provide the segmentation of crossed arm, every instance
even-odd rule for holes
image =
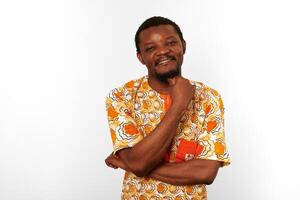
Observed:
[[[173,101],[170,108],[166,113],[164,117],[155,129],[147,136],[133,147],[126,148],[118,151],[116,155],[111,154],[105,161],[109,167],[120,168],[133,173],[138,176],[142,177],[147,176],[168,183],[175,185],[210,184],[212,183],[217,173],[221,162],[208,160],[196,159],[180,163],[162,163],[163,157],[171,145],[181,118],[188,106],[188,105],[193,97],[195,88],[184,78],[181,77],[170,81],[171,89],[170,93]]]
[[[146,136],[144,139],[134,146],[120,150],[115,155],[111,154],[105,161],[109,167],[120,168],[133,173],[138,176],[142,177],[146,176],[168,183],[175,185],[211,184],[214,180],[216,176],[221,163],[218,161],[213,160],[195,159],[179,163],[162,163],[163,158],[172,143],[180,119],[182,115],[177,107],[171,107],[161,122],[150,135]]]
[[[170,110],[166,113],[163,119],[153,131],[147,136],[133,147],[122,149],[117,152],[119,158],[125,165],[128,170],[132,172],[138,176],[145,176],[151,171],[159,164],[160,164],[166,152],[168,151],[171,144],[176,133],[176,130],[182,115],[180,109],[171,106]]]
[[[163,182],[175,185],[186,185],[205,184],[209,185],[213,182],[217,174],[218,170],[221,165],[220,161],[197,159],[192,159],[194,160],[189,160],[185,162],[175,163],[163,163],[157,166],[150,172],[145,176],[159,180]],[[127,171],[131,171],[122,160],[121,158],[115,155],[111,154],[106,161],[107,165],[114,168],[118,168],[119,167]]]

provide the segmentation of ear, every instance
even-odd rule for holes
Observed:
[[[186,43],[184,39],[182,42],[183,50],[183,54],[185,54],[186,48]]]
[[[138,52],[137,51],[137,55],[136,53],[137,57],[142,64],[145,65],[145,63],[143,59],[141,54]]]

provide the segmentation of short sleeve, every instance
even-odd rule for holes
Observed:
[[[106,107],[110,131],[113,144],[113,152],[114,154],[119,150],[133,146],[143,139],[143,135],[139,131],[136,123],[131,112],[130,105],[130,95],[128,95],[124,89],[120,88],[119,89],[115,89],[110,92],[106,99]]]
[[[224,124],[224,108],[222,99],[218,92],[210,88],[206,90],[205,94],[202,94],[201,106],[201,110],[199,112],[199,121],[201,121],[201,133],[198,138],[199,147],[200,151],[197,157],[201,159],[217,160],[222,162],[222,166],[230,165],[230,160],[228,151],[226,145],[225,139]]]

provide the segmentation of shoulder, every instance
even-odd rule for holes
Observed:
[[[115,101],[127,101],[132,99],[133,97],[133,96],[142,83],[145,78],[145,76],[144,76],[137,79],[131,80],[120,86],[112,89],[109,92],[107,96],[107,100],[109,99]]]
[[[196,92],[195,90],[196,99],[197,99],[203,102],[213,102],[219,105],[222,110],[224,110],[224,108],[221,96],[219,92],[215,89],[201,82],[197,81],[191,81],[192,84],[196,86]]]
[[[201,82],[197,81],[191,81],[193,80],[189,81],[194,85],[196,86],[196,92],[202,94],[211,96],[213,98],[220,98],[221,95],[220,94],[217,90]]]

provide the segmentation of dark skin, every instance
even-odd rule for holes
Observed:
[[[181,76],[181,67],[186,46],[185,41],[180,40],[179,36],[171,25],[162,25],[151,27],[142,31],[139,36],[140,42],[139,46],[141,51],[136,54],[142,64],[146,65],[148,70],[149,84],[155,90],[161,93],[169,94],[172,99],[172,104],[162,120],[154,130],[135,146],[120,150],[114,155],[112,154],[107,157],[105,161],[108,166],[114,168],[120,168],[133,173],[138,176],[147,176],[170,184],[177,185],[211,184],[217,175],[218,170],[221,165],[219,161],[195,159],[179,163],[163,163],[162,161],[165,154],[171,145],[181,118],[188,106],[194,95],[195,88],[191,85],[189,81]],[[169,77],[164,80],[158,78],[177,70],[179,72],[177,76],[173,77]]]

